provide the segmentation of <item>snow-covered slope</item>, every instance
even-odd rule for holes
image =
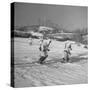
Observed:
[[[87,73],[88,73],[87,60],[88,57],[87,56],[88,50],[82,47],[83,46],[78,46],[77,44],[73,44],[72,47],[73,51],[72,49],[71,63],[62,63],[60,62],[63,56],[63,54],[64,46],[66,42],[61,42],[53,40],[50,46],[50,49],[49,56],[46,60],[46,63],[44,65],[40,65],[40,64],[34,62],[38,61],[40,52],[39,51],[39,39],[34,39],[32,45],[29,45],[29,39],[15,38],[14,48],[15,52],[14,51],[15,57],[15,87],[22,87],[27,86],[31,87],[34,86],[38,86],[59,85],[76,84],[81,84],[86,83],[88,82],[88,78]]]

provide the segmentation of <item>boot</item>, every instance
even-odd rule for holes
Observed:
[[[44,57],[43,55],[39,60],[39,63],[42,64],[44,64],[44,60],[48,57],[48,55]]]

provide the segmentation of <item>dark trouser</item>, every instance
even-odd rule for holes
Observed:
[[[48,55],[46,56],[41,56],[39,60],[40,64],[43,64],[44,60],[48,57]]]

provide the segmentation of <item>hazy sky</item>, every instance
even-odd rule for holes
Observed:
[[[50,5],[40,4],[20,3],[15,3],[15,26],[32,25],[37,25],[38,23],[38,21],[39,19],[44,20],[48,19],[55,23],[60,25],[60,26],[70,30],[73,30],[79,28],[84,28],[88,27],[88,8],[86,7],[76,6],[72,6],[56,5],[58,6],[54,5]]]

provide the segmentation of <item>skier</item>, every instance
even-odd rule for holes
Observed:
[[[63,62],[69,62],[70,60],[71,52],[72,48],[71,43],[65,43],[64,53]]]
[[[51,40],[45,40],[48,38],[41,40],[40,47],[39,48],[40,52],[40,56],[39,63],[42,64],[44,63],[44,61],[48,56],[48,51],[50,51],[49,46],[51,42]]]
[[[33,41],[32,37],[29,37],[29,45],[32,45]]]

